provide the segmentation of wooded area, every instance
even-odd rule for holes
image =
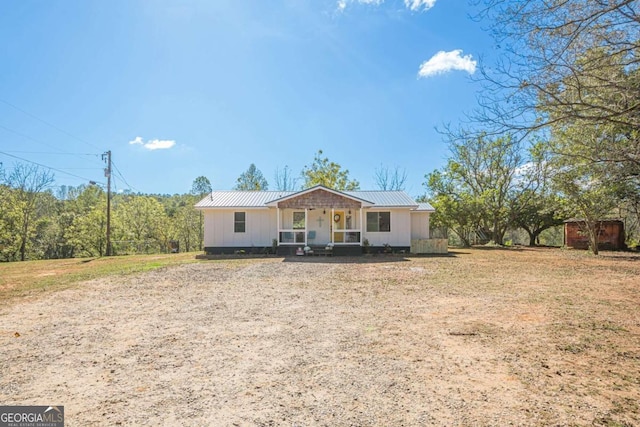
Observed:
[[[107,245],[107,190],[95,184],[75,186],[56,186],[53,173],[35,164],[17,163],[7,171],[0,162],[0,261],[11,261],[170,252],[172,243],[178,242],[180,252],[202,250],[203,230],[203,215],[194,208],[195,203],[212,190],[210,180],[203,176],[195,178],[190,193],[169,195],[132,193],[127,191],[111,195],[110,241],[112,250],[109,255]],[[357,181],[350,180],[348,170],[343,170],[341,166],[322,157],[320,149],[309,166],[300,173],[304,189],[320,183],[342,190],[357,188]],[[266,190],[269,183],[254,163],[237,178],[236,190]],[[275,178],[276,189],[289,191],[300,189],[289,168],[276,171]]]
[[[638,245],[637,229],[640,209],[640,14],[637,1],[572,0],[566,1],[474,0],[481,11],[476,18],[487,23],[501,55],[495,64],[482,64],[482,89],[477,110],[470,113],[466,127],[445,126],[444,132],[449,138],[451,157],[446,167],[427,176],[427,187],[436,209],[436,220],[453,230],[466,244],[470,233],[480,230],[500,245],[506,229],[517,225],[525,229],[533,240],[541,230],[562,219],[574,217],[580,220],[593,252],[598,253],[599,219],[622,218],[627,224],[628,244]]]
[[[18,164],[7,174],[0,168],[0,261],[7,261],[104,256],[106,251],[107,192],[97,185],[83,185],[76,187],[61,186],[52,191],[53,174],[35,165]],[[171,195],[150,195],[123,193],[111,195],[111,233],[112,251],[114,255],[141,253],[168,253],[170,241],[179,241],[180,251],[193,251],[202,248],[202,217],[193,207],[203,192],[211,191],[207,178],[201,177],[195,180],[191,194]]]

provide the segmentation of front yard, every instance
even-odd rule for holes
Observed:
[[[640,425],[640,255],[610,252],[596,258],[584,252],[549,249],[472,249],[455,251],[450,257],[274,258],[201,261],[128,276],[117,275],[4,301],[0,309],[0,402],[5,405],[65,405],[66,426],[109,425],[338,425],[420,426],[425,425],[582,425],[629,426]]]

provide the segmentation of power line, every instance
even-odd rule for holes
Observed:
[[[62,167],[59,169],[66,170],[103,170],[103,168],[95,167],[83,167],[85,168],[79,167]]]
[[[39,140],[30,136],[0,124],[0,128],[4,129],[4,130],[19,136],[52,149],[56,150],[58,151],[54,153],[50,153],[42,152],[42,154],[57,155],[74,155],[79,157],[82,156],[95,156],[96,158],[100,155],[89,153],[71,153],[60,149],[45,142]],[[9,152],[19,152],[17,151],[6,151]]]
[[[36,139],[20,132],[12,129],[0,124],[0,128],[1,128],[11,133],[15,134],[24,138],[45,146],[52,149],[57,150],[62,153],[64,153],[64,151],[58,148]]]
[[[61,132],[95,149],[102,151],[100,148],[93,144],[64,130],[57,126],[50,123],[45,120],[38,117],[33,114],[26,111],[0,98],[0,102],[1,102],[31,117],[36,120]]]
[[[67,175],[84,180],[85,181],[94,181],[94,180],[67,172],[63,170],[52,167],[33,161],[17,156],[8,153],[0,150],[0,154],[3,154],[9,157],[10,157],[40,166],[45,168],[51,170]]]
[[[112,165],[115,169],[118,175],[122,180],[128,187],[133,189],[139,192],[141,192],[140,190],[133,186],[129,184],[120,171],[116,165],[115,162],[112,161]]]
[[[85,156],[93,156],[97,157],[98,155],[99,154],[91,153],[82,153],[60,152],[45,152],[29,151],[7,150],[4,152],[11,153],[33,154],[48,155],[62,155]]]

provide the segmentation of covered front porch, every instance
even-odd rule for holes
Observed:
[[[278,245],[294,245],[314,246],[329,245],[335,246],[342,245],[362,245],[363,235],[363,209],[306,208],[302,210],[296,209],[283,209],[277,208]]]
[[[364,208],[368,207],[371,203],[350,196],[340,192],[324,188],[312,188],[272,202],[270,207],[276,208],[277,228],[277,239],[278,247],[341,247],[354,246],[360,248],[363,243],[363,237],[365,213]]]

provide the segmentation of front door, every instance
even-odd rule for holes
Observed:
[[[334,211],[334,215],[332,224],[334,230],[341,230],[345,228],[345,218],[344,211]],[[344,232],[334,232],[334,242],[339,243],[344,243]]]

